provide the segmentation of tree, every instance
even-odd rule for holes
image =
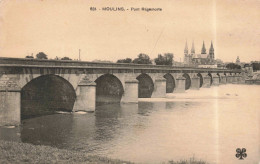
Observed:
[[[46,54],[42,52],[39,52],[36,56],[37,59],[48,59]]]
[[[73,60],[68,57],[64,57],[60,59],[63,60]]]
[[[250,65],[252,65],[254,71],[259,70],[260,70],[260,63],[254,62]]]
[[[241,69],[241,66],[237,64],[233,63],[230,63],[226,65],[226,68],[231,69]]]
[[[25,58],[29,58],[33,59],[35,57],[27,55]]]
[[[121,59],[117,60],[116,64],[117,63],[131,63],[132,61],[132,59],[131,58],[127,58],[125,59]]]
[[[173,54],[171,53],[165,53],[163,57],[161,54],[160,55],[159,53],[157,58],[155,58],[155,60],[156,65],[170,65],[170,67],[173,63]]]
[[[152,62],[149,56],[145,54],[141,53],[138,55],[138,58],[135,58],[133,61],[133,63],[138,64],[152,64]]]
[[[245,64],[244,67],[245,69],[245,67],[249,67],[250,65],[249,64]]]
[[[155,58],[155,61],[156,65],[166,65],[164,64],[165,60],[164,57],[160,54],[159,53],[157,58]]]

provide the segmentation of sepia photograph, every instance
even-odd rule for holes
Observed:
[[[87,0],[0,0],[0,164],[43,163],[130,164],[260,164],[260,0]]]

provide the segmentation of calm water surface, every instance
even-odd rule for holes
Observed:
[[[20,128],[11,129],[3,128],[0,129],[0,138],[8,140],[17,140],[23,142],[35,144],[48,145],[60,148],[84,151],[89,154],[105,156],[144,163],[157,163],[166,162],[170,160],[188,159],[193,156],[197,159],[201,159],[211,163],[228,164],[235,164],[239,163],[244,164],[257,164],[260,159],[260,133],[259,129],[260,121],[260,86],[253,85],[249,86],[245,85],[240,85],[230,84],[217,87],[205,88],[198,90],[189,90],[184,93],[168,94],[167,98],[155,99],[140,99],[139,104],[132,104],[110,105],[99,107],[94,113],[80,114],[60,114],[44,116],[25,120]],[[242,147],[246,148],[248,157],[244,160],[238,160],[235,156],[235,150]]]

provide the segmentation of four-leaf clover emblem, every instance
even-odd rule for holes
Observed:
[[[236,151],[237,152],[235,156],[240,160],[242,160],[247,157],[246,149],[245,148],[239,149],[241,148],[237,148]]]

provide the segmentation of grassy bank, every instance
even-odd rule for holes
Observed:
[[[24,143],[13,142],[0,140],[0,164],[13,163],[66,163],[70,163],[103,164],[132,164],[133,162],[119,160],[117,159],[112,159],[104,157],[96,156],[90,156],[85,153],[78,151],[74,151],[54,148],[49,146],[35,145]],[[198,161],[193,158],[188,159],[190,160],[185,160],[174,162],[176,161],[170,161],[164,163],[166,164],[208,164],[203,161]]]
[[[4,141],[0,140],[0,163],[35,163],[85,163],[90,164],[88,163],[95,164],[129,164],[132,162],[123,161],[115,159],[105,158],[107,157],[91,156],[85,154],[85,153],[77,151],[73,151],[61,149],[54,148],[49,146],[44,146],[34,145],[23,143]]]
[[[171,160],[171,161],[168,162],[168,164],[209,164],[207,162],[199,160],[197,160],[193,157],[193,158],[188,159],[190,160],[181,160],[176,162]]]

